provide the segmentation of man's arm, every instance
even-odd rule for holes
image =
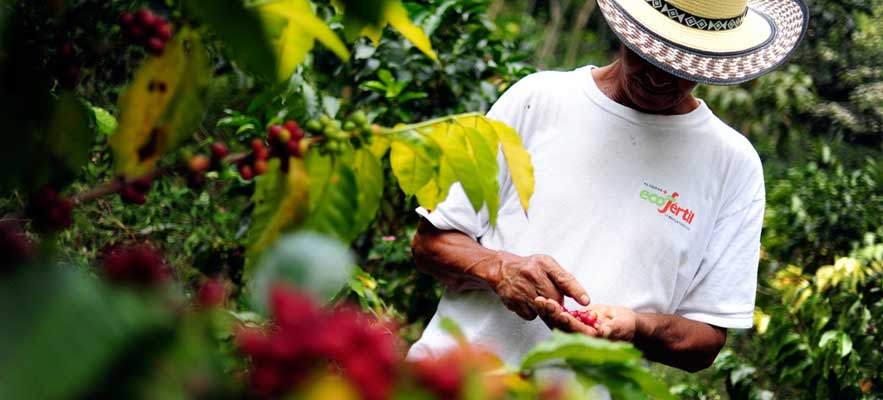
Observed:
[[[497,294],[505,306],[526,320],[534,320],[537,314],[532,300],[539,295],[561,302],[564,295],[572,297],[585,306],[589,303],[589,296],[573,276],[561,267],[550,256],[536,255],[524,257],[505,252],[488,249],[470,237],[460,232],[439,230],[422,218],[411,247],[417,267],[421,270],[435,277],[453,290],[469,290],[489,288]]]
[[[637,313],[636,331],[633,342],[644,354],[648,359],[691,372],[696,372],[710,367],[726,342],[727,334],[727,329],[673,315]]]
[[[637,313],[625,307],[591,304],[589,308],[597,313],[600,323],[597,329],[584,324],[566,312],[562,312],[561,304],[549,299],[538,297],[535,301],[535,305],[544,321],[552,328],[556,328],[568,332],[578,332],[592,336],[631,342],[642,351],[647,359],[692,372],[700,371],[710,366],[726,341],[726,329],[691,320],[675,315],[644,313]]]

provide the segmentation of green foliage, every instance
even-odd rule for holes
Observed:
[[[833,262],[833,258],[839,254],[847,254],[869,240],[873,241],[883,239],[883,226],[879,223],[883,212],[883,168],[876,160],[868,159],[862,168],[850,170],[832,155],[829,148],[825,146],[821,159],[787,169],[784,179],[770,181],[768,192],[768,207],[766,215],[763,245],[768,257],[775,261],[803,265],[811,272],[813,267]]]
[[[549,367],[551,361],[559,361],[574,371],[580,381],[588,387],[600,384],[605,385],[613,397],[619,399],[642,399],[648,396],[662,399],[673,398],[665,385],[659,382],[641,366],[641,353],[630,344],[620,342],[616,343],[579,334],[569,334],[558,331],[554,331],[550,340],[538,344],[526,354],[520,368],[527,370],[541,366]]]
[[[807,274],[800,268],[792,266],[778,272],[768,286],[769,304],[757,312],[758,327],[745,354],[739,356],[729,353],[719,359],[715,368],[726,377],[729,391],[745,398],[760,398],[758,387],[784,398],[878,398],[881,394],[881,377],[879,372],[883,364],[883,354],[879,345],[881,334],[877,323],[883,315],[883,294],[880,289],[883,282],[883,260],[880,246],[875,246],[877,254],[872,258],[840,258],[832,265],[818,268],[814,274]]]
[[[106,371],[129,352],[142,345],[148,346],[157,340],[164,340],[172,331],[172,316],[163,310],[144,303],[133,293],[110,289],[82,271],[54,266],[32,265],[12,279],[7,279],[0,283],[0,310],[5,318],[3,332],[0,336],[0,352],[3,356],[0,362],[0,397],[42,399],[72,398],[87,394],[93,383],[102,379]],[[58,340],[62,331],[64,340]]]

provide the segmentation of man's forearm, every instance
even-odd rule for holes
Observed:
[[[636,323],[636,330],[633,342],[644,354],[648,359],[691,372],[695,372],[706,368],[710,366],[726,341],[726,329],[695,321],[674,315],[638,313]]]
[[[412,245],[414,258],[418,268],[438,279],[449,288],[455,290],[466,290],[490,287],[497,277],[501,263],[501,253],[484,247],[467,235],[454,231],[443,231],[436,228],[426,220],[421,220]]]

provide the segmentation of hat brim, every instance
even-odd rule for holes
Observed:
[[[597,0],[599,7],[612,30],[627,47],[658,67],[676,76],[701,83],[721,85],[733,85],[754,79],[777,68],[791,56],[804,36],[808,25],[808,9],[802,0],[765,0],[749,1],[749,10],[742,24],[737,28],[729,30],[709,31],[686,26],[653,8],[647,0]]]

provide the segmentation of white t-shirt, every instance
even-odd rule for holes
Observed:
[[[589,293],[593,303],[626,306],[638,312],[672,314],[726,328],[748,328],[752,325],[765,194],[761,162],[750,141],[715,117],[704,102],[689,114],[668,116],[641,113],[612,101],[595,85],[590,66],[567,72],[540,72],[522,79],[503,95],[487,115],[515,127],[532,157],[536,186],[525,217],[503,161],[501,169],[501,207],[496,227],[490,226],[486,210],[475,214],[459,183],[452,187],[448,198],[430,213],[423,208],[417,211],[441,230],[458,230],[477,239],[484,247],[525,256],[542,253],[553,257],[564,268],[572,273]],[[538,342],[550,337],[550,330],[540,319],[525,321],[506,308],[490,290],[465,292],[446,291],[431,322],[408,355],[417,359],[455,344],[439,323],[444,316],[457,322],[470,342],[489,347],[510,365],[517,365],[525,353]],[[566,299],[568,309],[579,306],[571,299]]]

